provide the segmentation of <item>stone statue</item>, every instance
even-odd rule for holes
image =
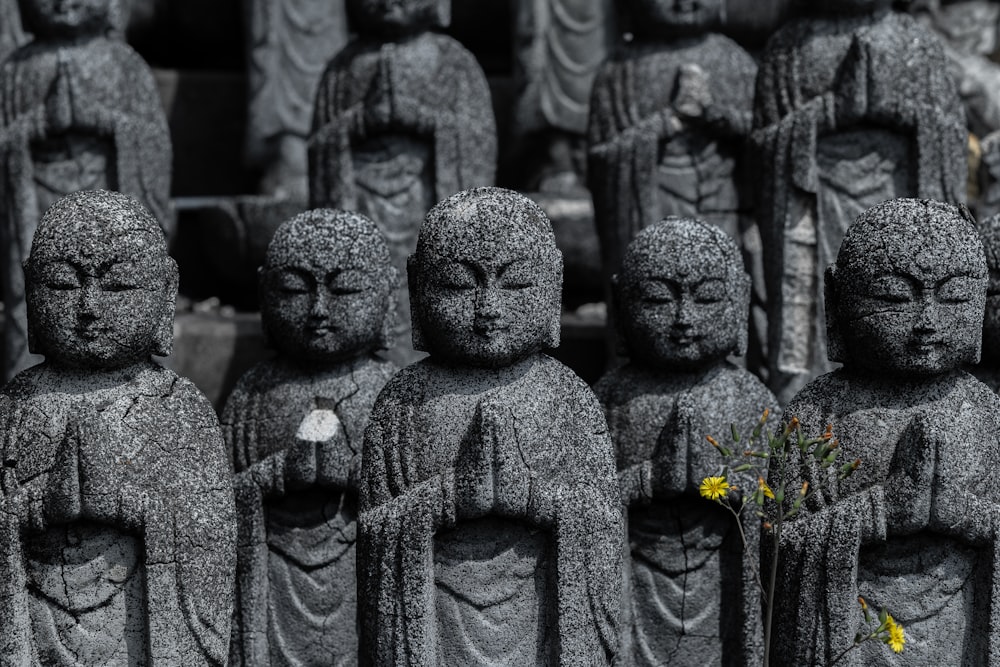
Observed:
[[[431,355],[394,375],[378,397],[365,438],[362,472],[359,554],[359,595],[362,665],[609,665],[617,653],[622,576],[623,526],[610,440],[600,407],[590,389],[566,367],[540,352],[559,343],[561,261],[548,219],[536,204],[513,191],[482,187],[450,196],[429,212],[410,263],[415,343]]]
[[[244,0],[248,38],[248,109],[246,151],[248,165],[261,171],[260,191],[265,194],[304,202],[308,199],[307,144],[316,90],[326,64],[348,41],[348,26],[344,0]]]
[[[239,523],[239,564],[232,666],[357,664],[356,591],[355,554],[358,482],[363,432],[376,396],[396,368],[373,353],[387,346],[397,278],[385,242],[372,221],[358,214],[316,209],[299,215],[280,226],[270,245],[260,276],[262,316],[266,334],[279,353],[276,359],[260,363],[243,376],[227,402],[221,422],[234,463]]]
[[[514,39],[515,81],[518,88],[512,128],[519,162],[524,166],[531,165],[518,183],[528,190],[565,193],[582,187],[589,103],[594,77],[615,43],[614,8],[611,0],[519,0],[516,6],[516,25]]]
[[[748,512],[743,525],[750,544],[745,551],[733,517],[727,510],[698,496],[701,479],[719,472],[719,455],[705,442],[705,435],[728,433],[732,423],[741,428],[754,423],[766,407],[774,411],[776,399],[753,374],[728,362],[727,355],[743,355],[747,340],[750,282],[736,243],[717,227],[694,219],[668,218],[641,231],[626,249],[622,271],[615,280],[616,318],[629,363],[605,375],[594,388],[604,408],[617,456],[622,499],[629,508],[629,542],[632,553],[630,591],[626,615],[630,623],[623,649],[629,652],[627,665],[759,665],[762,645],[759,593],[750,560],[758,558],[759,520]]]
[[[404,274],[406,257],[415,247],[417,232],[424,215],[438,201],[462,189],[493,184],[496,159],[496,133],[490,94],[484,74],[470,53],[452,39],[431,29],[448,23],[450,0],[349,0],[350,19],[360,35],[331,61],[321,80],[316,101],[310,145],[310,199],[312,207],[330,207],[358,211],[376,221],[387,238],[394,264]],[[416,359],[409,338],[409,305],[404,278],[398,292],[401,317],[393,359],[402,364]]]
[[[25,269],[30,347],[46,361],[20,373],[0,391],[0,421],[4,466],[0,489],[0,589],[0,665],[62,667],[154,665],[219,666],[226,664],[229,645],[236,548],[236,524],[232,491],[219,425],[210,403],[190,382],[157,365],[150,356],[170,353],[178,275],[158,223],[136,199],[119,193],[99,190],[74,193],[57,201],[40,220]]]
[[[831,263],[849,224],[867,207],[894,197],[919,196],[954,202],[964,201],[967,176],[965,115],[938,37],[909,16],[891,11],[891,0],[833,0],[810,5],[810,15],[788,22],[769,41],[757,79],[752,150],[758,165],[758,215],[763,241],[768,313],[768,383],[784,403],[810,378],[830,368],[826,355],[825,327],[820,296],[823,269]]]
[[[148,207],[165,230],[170,222],[169,201],[171,162],[171,146],[165,115],[149,68],[134,51],[113,34],[119,4],[113,0],[84,0],[68,3],[45,0],[23,0],[21,17],[34,39],[11,55],[0,70],[0,250],[2,257],[0,279],[6,311],[3,371],[7,379],[30,363],[26,348],[23,264],[39,217],[57,198],[74,191],[104,188],[132,194]]]
[[[1000,576],[996,573],[1000,519],[1000,481],[992,472],[1000,459],[1000,398],[960,367],[979,358],[988,273],[981,242],[967,209],[929,200],[898,199],[871,207],[848,229],[835,263],[825,274],[830,358],[844,366],[811,382],[789,403],[787,412],[800,418],[804,434],[820,433],[830,424],[840,443],[842,461],[861,460],[857,473],[839,482],[836,469],[802,468],[812,490],[810,510],[784,526],[772,665],[824,664],[852,642],[863,621],[857,598],[861,594],[873,609],[888,608],[912,639],[899,657],[877,642],[868,642],[837,665],[1000,665],[1000,648],[994,630],[1000,620]]]

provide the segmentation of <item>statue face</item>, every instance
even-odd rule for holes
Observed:
[[[26,18],[31,30],[44,36],[61,37],[72,37],[99,31],[107,27],[110,11],[111,0],[23,0],[27,14]]]
[[[710,27],[718,23],[721,15],[723,0],[627,0],[636,30],[640,32],[647,32],[644,26],[652,33],[659,29],[676,29]]]
[[[264,325],[273,344],[284,354],[296,360],[326,363],[342,361],[382,347],[394,280],[387,250],[372,222],[365,220],[370,229],[365,237],[347,233],[335,221],[296,225],[280,229],[272,246],[281,245],[277,252],[269,251],[268,264],[261,270],[261,306]]]
[[[679,221],[647,232],[630,248],[620,280],[620,327],[631,359],[663,369],[693,370],[720,361],[737,350],[741,333],[747,327],[746,303],[746,280],[741,267],[726,259],[716,240],[690,234],[690,229],[698,230],[694,221]]]
[[[148,358],[155,348],[158,329],[162,326],[165,308],[172,318],[173,298],[165,293],[172,287],[167,266],[169,261],[160,247],[151,246],[143,233],[128,233],[120,236],[110,235],[100,226],[84,231],[78,231],[55,248],[35,248],[28,273],[27,295],[29,314],[39,350],[50,363],[64,367],[106,369],[117,368]]]
[[[437,22],[437,7],[439,0],[350,0],[352,19],[375,33],[401,34],[431,27]]]
[[[881,372],[902,376],[935,375],[957,368],[976,359],[981,337],[987,282],[981,264],[965,258],[966,253],[956,251],[955,242],[940,234],[929,234],[920,238],[903,239],[898,248],[870,253],[867,258],[870,270],[856,270],[856,276],[838,276],[838,314],[847,350],[846,365],[869,372]]]

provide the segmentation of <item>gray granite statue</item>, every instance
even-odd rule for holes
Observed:
[[[23,276],[21,272],[39,216],[58,198],[73,191],[103,188],[132,194],[147,206],[165,230],[170,222],[169,204],[171,153],[169,132],[151,72],[139,56],[119,38],[110,36],[116,29],[118,3],[113,0],[81,0],[77,2],[22,1],[22,19],[34,39],[13,53],[0,70],[0,225],[0,284],[6,309],[3,371],[6,379],[33,361],[27,356]]]
[[[240,528],[237,604],[231,665],[261,667],[284,665],[357,665],[356,588],[355,555],[358,483],[363,435],[375,398],[396,368],[373,354],[388,345],[397,277],[385,242],[374,223],[359,214],[320,209],[301,214],[281,225],[270,245],[260,276],[262,319],[267,336],[278,351],[276,359],[260,363],[241,378],[228,401],[221,420],[234,466]]]
[[[1000,665],[1000,648],[995,629],[1000,621],[1000,579],[997,568],[1000,515],[1000,480],[994,472],[1000,459],[1000,400],[990,389],[960,368],[979,359],[988,273],[981,240],[967,210],[931,200],[897,199],[871,207],[848,229],[835,263],[825,274],[830,358],[844,366],[809,383],[788,405],[787,413],[799,417],[804,433],[821,433],[829,423],[842,448],[841,460],[861,459],[856,473],[839,482],[836,469],[802,468],[815,502],[783,528],[772,665],[824,664],[851,644],[863,621],[857,599],[861,594],[873,609],[888,608],[910,639],[899,657],[877,642],[867,642],[837,665]]]
[[[377,399],[364,442],[358,563],[362,665],[608,665],[617,653],[622,576],[623,526],[610,439],[601,409],[591,390],[566,367],[541,352],[559,341],[561,260],[548,219],[537,205],[513,191],[482,187],[451,196],[429,211],[409,265],[416,346],[431,355],[394,375]]]
[[[848,226],[865,208],[894,197],[915,196],[958,202],[965,200],[967,136],[964,111],[938,37],[911,17],[891,10],[891,0],[830,0],[809,5],[809,14],[784,25],[769,41],[757,79],[752,150],[757,168],[758,217],[763,242],[768,314],[768,384],[784,403],[813,376],[830,369],[821,300],[823,271],[832,261]]]
[[[431,30],[449,23],[450,0],[348,0],[349,17],[360,35],[332,60],[323,75],[317,94],[310,145],[310,205],[359,211],[374,220],[386,236],[395,265],[404,274],[407,255],[413,251],[422,217],[436,202],[462,189],[493,184],[496,159],[496,132],[490,94],[484,74],[471,54],[453,39]],[[417,358],[409,342],[409,306],[404,275],[398,294],[401,317],[393,359],[404,364]]]
[[[585,164],[585,149],[590,95],[597,70],[607,57],[615,43],[614,4],[609,0],[519,0],[516,4],[516,26],[514,38],[515,78],[517,94],[512,127],[518,160],[521,164],[519,184],[532,191],[568,193],[581,189]]]
[[[752,83],[757,69],[751,57],[736,43],[716,32],[724,9],[722,0],[681,3],[670,0],[629,0],[624,3],[634,31],[634,40],[601,69],[594,85],[589,124],[589,180],[607,276],[618,272],[627,244],[642,229],[670,215],[695,216],[721,227],[737,240],[741,234],[739,216],[744,204],[739,195],[739,156],[751,123]]]
[[[260,171],[260,193],[304,202],[308,199],[307,146],[316,91],[326,63],[348,42],[348,30],[345,0],[244,0],[248,38],[248,106],[246,152],[248,165]]]
[[[704,477],[718,474],[720,457],[706,442],[705,435],[728,433],[732,424],[741,429],[756,422],[765,407],[775,411],[776,399],[753,374],[726,361],[728,355],[742,355],[747,341],[750,283],[737,245],[719,228],[694,219],[669,218],[642,230],[630,244],[615,283],[616,319],[629,363],[605,375],[594,388],[604,408],[617,456],[622,500],[627,503],[631,572],[625,665],[759,665],[762,646],[759,591],[753,577],[753,561],[758,555],[759,520],[749,512],[744,517],[744,530],[750,543],[745,551],[732,514],[700,497],[698,487]]]
[[[4,466],[0,488],[0,666],[89,667],[147,665],[224,666],[229,648],[236,549],[236,524],[231,483],[218,422],[211,405],[191,383],[156,364],[150,356],[170,353],[178,275],[158,223],[136,199],[119,193],[100,190],[74,193],[57,201],[40,220],[25,269],[30,344],[46,361],[20,373],[0,391],[0,428]]]

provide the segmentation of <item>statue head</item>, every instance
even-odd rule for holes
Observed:
[[[966,208],[929,200],[901,199],[886,201],[867,210],[848,229],[835,262],[826,272],[826,293],[829,357],[853,371],[908,377],[936,375],[979,360],[988,275],[984,249],[971,215]]]
[[[981,238],[983,242],[989,274],[983,330],[982,357],[982,362],[993,366],[1000,365],[1000,214],[991,217],[981,222],[979,229]]]
[[[723,0],[625,0],[624,4],[628,12],[632,31],[639,35],[652,37],[682,34],[695,34],[719,27],[724,19],[725,5]]]
[[[452,364],[495,368],[510,365],[547,347],[558,347],[561,305],[562,256],[556,245],[550,221],[538,205],[517,192],[493,187],[468,190],[445,199],[429,212],[419,232],[417,247],[408,263],[414,348],[430,353],[433,359]]]
[[[742,355],[746,352],[750,294],[750,280],[736,243],[721,229],[701,221],[687,218],[671,217],[642,230],[627,247],[621,272],[614,279],[617,328],[626,353],[633,362],[668,371],[701,369],[723,360],[729,355]]]
[[[318,208],[298,215],[280,225],[269,245],[264,264],[258,272],[262,322],[267,337],[283,356],[306,364],[336,363],[391,346],[390,332],[395,314],[394,290],[399,280],[386,243],[375,223],[361,214]]]
[[[451,0],[348,0],[347,5],[349,20],[361,33],[384,39],[392,39],[426,31],[435,27],[447,27],[450,22]]]
[[[171,352],[175,301],[178,283],[177,266],[167,253],[166,239],[156,220],[142,204],[126,194],[97,190],[72,193],[54,203],[39,222],[25,267],[29,346],[32,352],[45,355],[47,361],[56,366],[89,369],[115,369],[146,359],[152,354],[165,355]]]
[[[106,33],[116,27],[116,12],[120,11],[119,0],[20,0],[22,21],[28,31],[35,35],[36,39],[65,39]]]

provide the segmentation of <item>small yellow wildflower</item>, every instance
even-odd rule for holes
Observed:
[[[718,477],[706,477],[701,484],[699,490],[702,497],[711,500],[716,500],[726,496],[729,488],[729,485],[724,477],[720,476]]]
[[[886,627],[888,634],[888,644],[895,653],[900,653],[904,650],[905,638],[903,627],[890,615],[886,616]]]
[[[717,441],[710,435],[706,435],[706,440],[714,447],[719,448],[719,445]]]
[[[863,596],[858,596],[858,601],[862,609],[863,610],[867,610],[868,606],[866,601]]]
[[[762,477],[758,477],[758,489],[763,492],[764,496],[771,499],[775,498],[773,491]]]

